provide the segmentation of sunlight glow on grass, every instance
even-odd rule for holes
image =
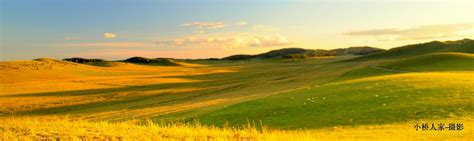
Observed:
[[[352,127],[342,127],[336,126],[330,129],[308,130],[276,130],[263,127],[257,129],[255,125],[251,124],[245,125],[240,128],[233,128],[229,127],[219,128],[211,126],[205,126],[198,124],[184,124],[176,123],[172,124],[154,123],[150,120],[140,121],[136,120],[132,121],[109,123],[111,122],[90,122],[79,120],[71,120],[66,117],[16,117],[12,118],[0,118],[0,139],[4,139],[8,140],[15,139],[44,139],[79,140],[83,139],[110,140],[194,140],[269,140],[314,140],[318,139],[329,140],[341,139],[362,140],[390,140],[411,139],[415,140],[419,139],[442,140],[465,140],[472,139],[474,120],[467,118],[456,118],[431,121],[419,121],[422,122],[428,122],[445,123],[458,122],[464,124],[465,129],[457,131],[416,131],[413,127],[418,121],[412,121],[404,123],[389,124],[383,125],[371,125]]]

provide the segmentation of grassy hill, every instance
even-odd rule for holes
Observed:
[[[433,53],[452,52],[473,53],[474,47],[474,41],[469,39],[462,39],[464,40],[453,41],[449,41],[445,42],[435,41],[424,43],[409,45],[393,48],[383,52],[376,53],[369,55],[349,60],[347,61],[364,61],[378,59],[395,59],[411,57]]]
[[[121,62],[130,63],[141,65],[160,66],[198,66],[200,65],[191,64],[179,61],[175,59],[169,58],[156,58],[152,59],[143,57],[137,57],[139,56],[135,57],[132,57],[124,60],[116,61],[110,61],[102,59],[92,59],[73,57],[75,58],[66,58],[62,60],[81,64],[82,64],[94,66],[109,67],[120,65],[124,64]]]
[[[194,90],[191,88],[175,89],[165,90],[161,85],[171,83],[184,83],[198,81],[184,78],[179,78],[176,76],[188,76],[230,72],[230,69],[211,67],[202,67],[198,65],[164,66],[137,65],[129,63],[115,62],[116,65],[109,67],[99,67],[52,59],[43,58],[38,60],[0,62],[0,116],[9,113],[19,113],[22,111],[49,111],[44,109],[63,107],[67,108],[90,104],[94,104],[109,101],[124,100],[128,96],[142,96],[150,93],[155,94],[166,92],[182,92]],[[148,85],[150,92],[143,90]]]
[[[448,48],[444,50],[441,51],[446,52],[459,52],[470,53],[474,53],[474,40],[468,39],[463,39],[463,40],[448,42],[445,43],[450,44],[454,44],[455,46]]]
[[[474,55],[466,53],[436,53],[432,54],[428,54],[402,60],[378,65],[385,68],[400,70],[413,71],[474,71]]]
[[[152,59],[141,57],[132,57],[122,61],[125,62],[139,64],[146,65],[163,66],[179,66],[180,64],[175,62],[173,59],[167,58],[158,58]]]
[[[224,60],[242,60],[261,59],[284,58],[290,59],[295,58],[301,59],[308,58],[316,57],[331,56],[355,55],[365,55],[380,52],[385,50],[382,49],[365,46],[361,47],[356,47],[342,48],[330,50],[319,49],[313,50],[313,49],[291,48],[286,48],[282,49],[274,50],[268,52],[255,55],[250,55],[242,54],[234,55],[222,58]]]
[[[281,58],[284,56],[291,54],[303,54],[308,53],[313,51],[308,49],[294,48],[285,48],[283,49],[273,50],[268,52],[255,55],[250,55],[242,54],[234,55],[222,58],[224,60],[241,60],[258,59],[266,59],[277,58]]]
[[[468,88],[474,87],[474,79],[472,79],[472,73],[466,72],[462,73],[449,72],[451,73],[414,73],[384,76],[358,79],[306,88],[239,104],[227,107],[217,111],[202,115],[199,118],[202,123],[217,125],[223,125],[227,123],[231,125],[240,125],[245,124],[249,121],[260,122],[270,127],[288,129],[311,128],[321,128],[337,126],[355,126],[373,124],[383,124],[394,123],[412,120],[427,119],[431,120],[443,118],[448,118],[460,116],[471,116],[474,109],[471,104],[474,99],[473,90]]]

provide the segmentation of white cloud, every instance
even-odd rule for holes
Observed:
[[[248,22],[246,21],[240,21],[233,24],[228,25],[223,22],[194,22],[182,24],[179,26],[188,27],[193,27],[201,29],[217,29],[226,27],[231,26],[243,26],[248,25]]]
[[[116,34],[112,33],[104,33],[103,36],[104,38],[108,38],[108,39],[112,38],[116,38],[118,36]]]
[[[354,36],[366,36],[373,37],[378,40],[413,40],[432,39],[436,39],[453,37],[472,36],[474,35],[474,23],[465,23],[463,24],[447,24],[429,25],[417,26],[406,28],[388,28],[376,29],[360,30],[352,31],[345,33],[345,35]]]
[[[189,23],[183,24],[180,26],[189,27],[205,28],[208,29],[215,29],[222,28],[228,26],[223,22],[191,22],[193,23]]]
[[[225,34],[203,35],[188,36],[184,37],[158,41],[154,42],[160,46],[176,46],[199,47],[218,47],[231,48],[254,47],[268,47],[283,46],[292,45],[293,43],[289,41],[286,37],[278,34],[262,35],[257,35],[253,33],[233,33],[231,34]]]
[[[248,24],[248,22],[244,21],[240,21],[235,24],[239,26],[244,26]]]
[[[288,41],[288,39],[284,36],[277,34],[269,36],[263,36],[254,38],[253,41],[248,44],[248,46],[255,47],[263,47],[274,46],[278,46],[291,45],[292,43]]]

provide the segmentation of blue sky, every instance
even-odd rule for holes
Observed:
[[[122,59],[133,56],[188,58],[198,58],[221,57],[233,54],[248,53],[252,54],[285,47],[319,48],[326,49],[365,45],[383,48],[389,48],[407,44],[437,40],[450,40],[474,37],[474,2],[467,0],[422,0],[418,1],[398,0],[316,0],[312,1],[306,0],[227,0],[97,0],[1,0],[1,44],[0,60],[32,59],[42,57],[56,58],[75,57]]]

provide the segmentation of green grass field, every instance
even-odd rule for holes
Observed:
[[[467,72],[452,72],[434,73],[412,73],[366,78],[352,80],[332,83],[310,87],[235,105],[207,114],[200,116],[201,123],[209,123],[217,125],[222,125],[227,122],[233,125],[241,125],[249,121],[261,122],[265,125],[272,127],[287,129],[312,128],[321,128],[337,126],[352,126],[376,124],[384,124],[408,121],[413,120],[432,120],[446,118],[451,118],[461,116],[471,116],[474,109],[472,105],[474,91],[469,88],[474,87],[474,81],[471,77],[473,73]]]

